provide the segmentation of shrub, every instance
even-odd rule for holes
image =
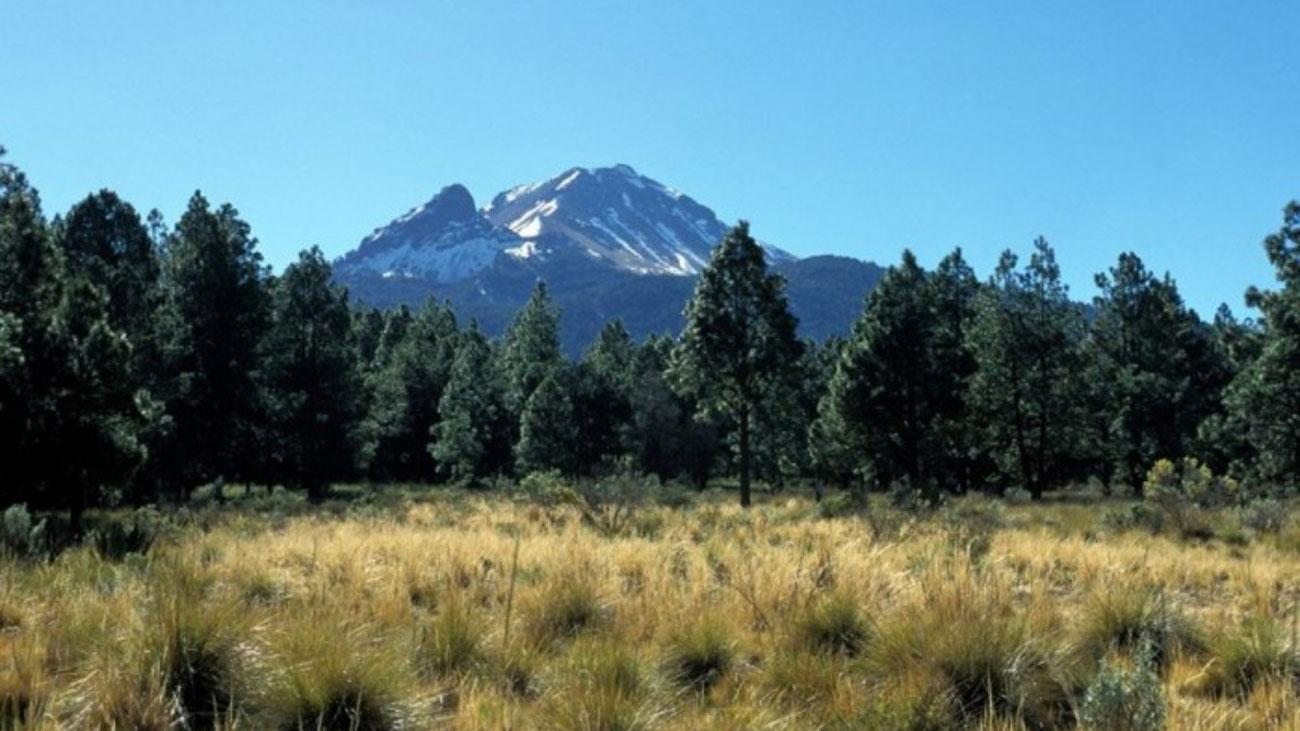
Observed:
[[[730,632],[718,618],[708,618],[672,634],[666,646],[664,660],[665,671],[673,681],[685,687],[700,691],[709,689],[731,668],[735,655],[735,644]]]
[[[87,535],[85,541],[90,545],[104,558],[110,560],[121,560],[132,554],[145,555],[167,528],[165,520],[157,510],[152,508],[142,508],[124,513],[107,515],[97,520]]]
[[[46,524],[44,520],[35,521],[24,504],[15,504],[6,509],[0,519],[0,554],[16,559],[34,559],[44,556],[46,552]]]
[[[861,512],[864,506],[858,496],[848,490],[840,490],[828,494],[816,504],[816,512],[818,517],[824,519],[830,519],[847,517]]]
[[[1101,731],[1160,731],[1166,727],[1166,704],[1160,679],[1144,647],[1134,668],[1129,668],[1105,659],[1098,673],[1085,692],[1080,708],[1080,720],[1085,728]]]
[[[996,504],[984,498],[971,496],[946,505],[942,510],[940,515],[949,546],[952,550],[966,553],[974,562],[982,559],[990,549],[994,535],[1004,524],[1002,515]]]
[[[1213,532],[1205,512],[1209,509],[1223,507],[1235,501],[1240,493],[1240,485],[1230,477],[1214,475],[1208,467],[1189,457],[1177,465],[1166,459],[1158,460],[1148,472],[1144,484],[1145,504],[1161,514],[1163,523],[1176,531],[1183,537],[1204,539],[1212,536]]]
[[[1235,630],[1218,635],[1209,645],[1213,661],[1207,668],[1200,682],[1200,689],[1213,695],[1244,697],[1265,680],[1273,679],[1289,683],[1300,681],[1300,659],[1297,655],[1297,649],[1289,645],[1286,631],[1275,620],[1265,617],[1250,617]]]
[[[1278,500],[1271,498],[1256,498],[1238,509],[1239,518],[1243,527],[1259,534],[1275,534],[1280,532],[1285,525],[1288,518],[1288,512],[1286,506]]]
[[[1101,524],[1106,528],[1113,531],[1121,531],[1133,529],[1143,529],[1153,533],[1158,533],[1162,531],[1165,525],[1164,514],[1143,503],[1137,503],[1125,508],[1111,508],[1102,513]]]
[[[531,472],[519,481],[516,491],[518,495],[530,501],[541,505],[552,506],[566,502],[571,491],[559,471]]]
[[[580,483],[574,492],[571,501],[581,514],[584,521],[598,531],[607,535],[623,534],[632,524],[637,511],[651,498],[660,492],[660,483],[656,477],[622,474],[597,481]]]
[[[871,628],[857,601],[846,593],[838,592],[808,608],[794,623],[794,637],[798,645],[815,652],[835,653],[850,656],[856,655],[867,645],[871,632]]]
[[[1164,668],[1176,650],[1190,651],[1200,649],[1203,643],[1197,630],[1190,620],[1175,609],[1159,591],[1148,587],[1121,587],[1092,598],[1083,610],[1080,620],[1076,646],[1086,661],[1095,663],[1102,660],[1112,650],[1133,652],[1144,646],[1151,662],[1157,669]]]

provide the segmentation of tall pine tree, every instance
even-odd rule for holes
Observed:
[[[1068,476],[1076,459],[1082,431],[1082,397],[1078,375],[1084,320],[1061,280],[1053,248],[1040,236],[1027,266],[1017,272],[1017,258],[1010,250],[1004,253],[988,285],[981,293],[969,341],[978,367],[971,385],[971,408],[975,423],[983,425],[984,448],[996,464],[1003,486],[1020,486],[1037,499],[1049,487]]]
[[[792,389],[802,346],[795,336],[796,321],[787,304],[782,276],[768,272],[764,252],[750,234],[748,223],[743,221],[729,231],[713,252],[685,312],[686,325],[673,356],[672,376],[678,387],[698,398],[702,414],[720,413],[733,425],[740,483],[740,505],[751,505],[752,431],[756,417],[782,389]]]
[[[362,384],[352,336],[351,318],[346,291],[332,283],[331,266],[317,247],[303,252],[273,284],[272,319],[264,344],[262,373],[271,430],[272,473],[289,484],[303,488],[312,500],[324,499],[330,483],[352,477],[358,464],[360,422],[364,414]]]
[[[269,324],[268,274],[249,227],[228,203],[214,211],[202,194],[196,192],[169,238],[162,273],[163,303],[161,314],[163,375],[158,394],[165,406],[167,429],[152,452],[158,457],[155,478],[178,488],[183,495],[193,486],[220,477],[228,479],[256,479],[262,452],[257,433],[265,418],[257,385],[260,345]]]

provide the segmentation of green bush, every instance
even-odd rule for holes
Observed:
[[[1286,524],[1288,517],[1288,510],[1282,502],[1272,498],[1256,498],[1238,509],[1238,515],[1243,527],[1258,534],[1278,534]]]
[[[15,504],[6,509],[0,519],[0,554],[11,558],[23,560],[40,558],[45,555],[47,550],[46,535],[46,524],[44,520],[35,521],[24,504]]]
[[[1079,711],[1080,720],[1083,727],[1097,731],[1161,731],[1166,726],[1166,704],[1160,678],[1147,654],[1141,651],[1135,667],[1129,668],[1105,659],[1098,673],[1085,692]]]
[[[864,507],[861,500],[852,491],[840,490],[829,494],[822,498],[816,505],[817,516],[823,519],[830,519],[847,517],[861,512]]]

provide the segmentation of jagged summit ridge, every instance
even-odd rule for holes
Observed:
[[[337,262],[341,280],[360,276],[402,280],[417,279],[440,283],[459,281],[479,275],[502,255],[543,267],[562,262],[599,272],[603,269],[635,274],[689,276],[699,273],[728,228],[712,210],[679,191],[639,173],[628,164],[605,167],[573,167],[549,179],[514,187],[497,195],[481,210],[476,209],[472,195],[462,184],[449,185],[428,201],[369,234],[358,247]],[[794,259],[789,254],[768,245],[769,255],[774,262]]]
[[[639,173],[629,165],[621,164],[610,167],[572,168],[548,180],[518,186],[497,195],[483,211],[490,221],[528,241],[540,242],[529,253],[546,252],[557,240],[575,247],[593,259],[623,270],[646,274],[693,275],[706,265],[711,249],[718,243],[728,228],[712,211],[683,193]],[[789,254],[771,249],[778,258],[789,258]]]
[[[357,249],[341,258],[336,265],[341,277],[365,273],[378,274],[386,278],[421,278],[444,283],[466,278],[488,267],[501,252],[520,244],[518,237],[493,225],[477,209],[471,194],[463,185],[455,184],[446,187],[426,203],[409,211],[363,239]]]

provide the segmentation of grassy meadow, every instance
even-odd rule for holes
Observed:
[[[6,729],[653,729],[1144,729],[1300,729],[1300,665],[1297,661],[1300,548],[1296,511],[1266,532],[1245,527],[1231,510],[1205,516],[1213,535],[1195,539],[1123,525],[1104,516],[1128,510],[1133,501],[1064,493],[1031,505],[964,496],[931,513],[899,512],[882,500],[864,511],[789,493],[766,496],[746,512],[727,493],[670,491],[641,503],[511,497],[508,493],[410,488],[371,493],[357,488],[320,507],[286,494],[235,496],[223,504],[116,516],[150,524],[40,558],[7,557],[0,566],[0,725]]]

